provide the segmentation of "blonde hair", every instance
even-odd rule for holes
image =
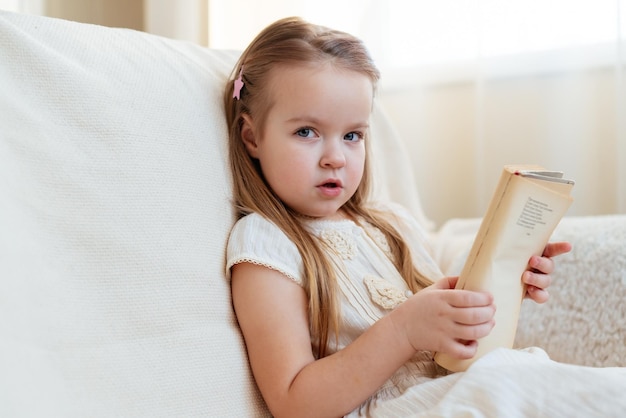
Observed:
[[[318,358],[325,356],[331,331],[337,336],[339,311],[337,296],[336,274],[331,261],[324,250],[324,244],[306,230],[293,210],[283,204],[265,181],[257,160],[251,158],[246,150],[241,134],[243,115],[248,115],[255,121],[258,132],[262,132],[271,105],[272,95],[267,91],[270,72],[278,65],[303,65],[328,62],[340,68],[357,72],[368,76],[372,83],[373,94],[380,75],[363,43],[352,35],[306,22],[299,18],[292,17],[280,20],[270,25],[259,34],[242,54],[234,69],[224,91],[224,101],[229,132],[229,149],[234,188],[234,199],[239,218],[253,212],[259,213],[279,227],[295,244],[302,258],[304,269],[303,285],[307,295],[311,333]],[[371,185],[370,172],[367,156],[363,177],[355,193],[342,208],[348,216],[357,221],[361,219],[381,230],[388,240],[394,264],[412,290],[416,291],[430,284],[429,280],[419,273],[413,263],[408,246],[383,213],[366,207]],[[241,73],[244,84],[239,99],[233,99],[234,79]],[[366,140],[366,154],[369,154],[368,145]]]

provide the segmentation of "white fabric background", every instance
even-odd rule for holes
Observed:
[[[229,286],[224,277],[224,247],[233,218],[225,154],[226,130],[222,113],[221,90],[236,55],[217,52],[140,33],[37,17],[0,13],[0,27],[0,259],[0,416],[92,417],[129,416],[262,416],[266,413],[248,369],[245,351],[231,307]]]

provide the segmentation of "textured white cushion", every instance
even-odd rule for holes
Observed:
[[[0,13],[0,416],[92,417],[105,416],[261,416],[267,413],[250,376],[244,348],[231,307],[229,287],[224,275],[224,246],[233,220],[225,148],[226,130],[222,111],[221,87],[237,56],[127,30],[113,29],[34,16]]]

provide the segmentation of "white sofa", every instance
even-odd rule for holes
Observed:
[[[226,155],[226,129],[221,106],[221,89],[237,55],[123,29],[113,29],[42,17],[0,12],[0,417],[124,417],[269,416],[251,377],[241,336],[231,308],[229,285],[224,272],[225,241],[234,220]],[[574,243],[574,252],[560,258],[548,305],[524,304],[516,345],[541,345],[557,360],[599,366],[626,365],[626,215],[566,218],[555,234]],[[400,142],[377,109],[373,123],[375,137],[386,142],[377,150],[377,193],[406,205],[427,226],[411,179],[409,162]],[[433,249],[445,270],[454,274],[459,268],[478,224],[475,220],[452,220],[433,235]]]

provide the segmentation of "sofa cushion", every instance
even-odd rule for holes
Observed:
[[[224,275],[224,247],[233,219],[225,146],[226,134],[220,91],[237,55],[123,29],[114,29],[41,17],[0,12],[0,28],[0,258],[0,416],[262,416],[268,414],[250,375],[243,344],[231,307],[229,287]]]

